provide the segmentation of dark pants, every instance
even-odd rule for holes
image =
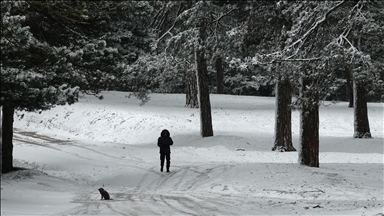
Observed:
[[[160,154],[161,168],[162,171],[163,169],[165,159],[167,160],[167,164],[166,165],[167,171],[169,171],[170,165],[170,153],[166,154]]]

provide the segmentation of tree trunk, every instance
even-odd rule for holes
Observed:
[[[349,100],[349,104],[348,107],[352,108],[354,103],[353,86],[353,82],[351,70],[347,67],[345,69],[345,74],[347,82],[347,95]]]
[[[231,88],[230,94],[233,95],[234,95],[233,89],[234,90],[237,86],[233,82],[233,80],[231,84],[230,82],[230,90]],[[236,69],[232,68],[230,70],[230,74],[231,78],[235,77],[237,73]]]
[[[300,152],[299,159],[300,164],[312,167],[319,167],[319,104],[318,106],[319,96],[317,90],[309,89],[305,87],[310,85],[313,81],[307,78],[302,78],[301,92],[302,102],[302,106],[300,116],[300,124],[301,129],[300,138],[300,144],[301,148]]]
[[[211,114],[211,110],[209,90],[208,76],[207,65],[205,57],[204,46],[204,42],[206,37],[206,33],[204,25],[203,27],[199,27],[199,39],[198,37],[199,45],[195,50],[196,72],[198,91],[200,112],[201,134],[202,137],[206,137],[213,136],[212,119]]]
[[[197,95],[197,85],[196,74],[191,72],[192,71],[188,71],[186,76],[186,105],[184,106],[191,108],[197,108],[199,107]]]
[[[272,151],[278,151],[282,152],[289,151],[295,151],[297,150],[293,147],[292,140],[291,117],[291,110],[290,106],[292,102],[292,93],[293,89],[291,84],[288,79],[283,79],[279,78],[276,85],[276,105],[275,128],[275,142]]]
[[[1,153],[2,167],[1,172],[3,173],[7,173],[13,170],[13,130],[14,112],[14,108],[10,106],[4,105],[3,106],[2,127],[2,132]]]
[[[372,138],[371,135],[369,124],[368,115],[367,103],[366,98],[366,92],[365,85],[362,83],[356,82],[356,79],[354,82],[354,96],[355,94],[354,101],[354,138]]]
[[[223,74],[222,59],[223,58],[220,57],[216,58],[215,67],[216,65],[217,79],[217,94],[223,94],[224,92],[224,85]]]

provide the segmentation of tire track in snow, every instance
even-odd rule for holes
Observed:
[[[199,166],[194,167],[190,166],[180,167],[182,171],[175,171],[151,182],[145,190],[140,190],[142,187],[142,183],[138,184],[135,194],[140,194],[140,200],[142,204],[149,205],[154,202],[158,206],[162,206],[170,208],[178,214],[195,215],[202,215],[207,212],[207,210],[216,214],[225,214],[229,212],[223,211],[222,212],[217,208],[203,204],[207,202],[207,198],[203,196],[199,197],[193,194],[194,189],[197,189],[199,184],[203,184],[212,177],[209,175],[218,170],[218,174],[226,171],[229,166],[225,165],[213,165],[213,167],[203,169],[203,171],[199,171]],[[227,202],[225,201],[220,202],[216,201],[215,203],[225,206]],[[169,191],[163,189],[163,187],[168,188],[175,188],[175,190]],[[143,182],[148,178],[148,174],[139,181]],[[189,178],[193,178],[192,180],[184,181],[187,174]],[[162,194],[167,192],[167,195]],[[150,186],[155,185],[154,188]]]
[[[43,135],[38,134],[34,132],[29,132],[21,131],[15,128],[15,140],[22,143],[39,146],[52,149],[58,151],[69,154],[78,158],[89,160],[95,160],[96,157],[82,156],[87,154],[80,155],[72,152],[74,151],[67,151],[63,148],[59,148],[52,146],[56,144],[60,146],[66,146],[79,148],[88,151],[95,153],[98,155],[103,156],[110,158],[115,160],[113,162],[109,161],[114,165],[122,166],[126,167],[126,161],[122,161],[121,155],[117,156],[112,155],[93,149],[90,147],[86,147],[82,145],[77,144],[73,141],[62,140]],[[138,163],[132,164],[129,166],[148,171],[155,172],[151,169],[149,169],[139,165],[136,165],[144,163],[140,160],[136,159],[130,156],[129,160]],[[31,137],[33,138],[33,140],[27,139]]]
[[[73,209],[72,213],[79,214],[94,214],[108,212],[112,214],[126,215],[159,214],[159,208],[168,213],[170,208],[174,214],[195,215],[202,215],[211,212],[214,214],[226,214],[230,213],[224,208],[231,202],[235,202],[229,205],[240,203],[243,197],[236,198],[231,196],[227,196],[217,193],[208,194],[199,189],[207,187],[211,179],[222,174],[233,166],[220,164],[208,164],[193,166],[177,166],[178,169],[170,173],[160,173],[153,168],[148,167],[148,163],[130,158],[129,161],[131,162],[128,166],[138,168],[145,172],[132,190],[123,190],[115,194],[111,194],[115,200],[100,201],[89,195],[94,192],[87,190],[81,192],[80,198],[73,201],[82,205],[80,207]],[[87,160],[99,160],[100,157],[107,157],[111,159],[108,164],[123,167],[127,167],[126,160],[122,160],[120,155],[118,156],[95,150],[90,147],[81,146],[73,141],[60,140],[46,136],[28,132],[16,131],[18,141],[51,149],[75,156],[75,157]],[[83,155],[75,154],[73,150],[69,151],[65,150],[65,146],[78,148],[94,153],[89,155],[82,152]],[[213,195],[215,199],[211,199],[209,195]]]
[[[63,140],[50,137],[43,135],[37,134],[34,132],[27,132],[23,131],[15,130],[15,134],[17,137],[17,141],[22,142],[26,142],[24,143],[50,148],[67,153],[71,153],[58,148],[52,146],[52,144],[63,145],[75,147],[90,151],[113,159],[121,159],[121,157],[119,157],[107,154],[87,147],[75,144],[75,142],[71,141]],[[26,137],[31,137],[35,139],[37,140],[32,141],[25,138]],[[77,155],[75,156],[78,156],[84,159],[90,159],[88,158]],[[38,142],[39,140],[44,141],[42,142]]]

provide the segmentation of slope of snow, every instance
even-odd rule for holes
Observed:
[[[200,138],[199,109],[184,108],[185,94],[154,94],[146,105],[140,107],[137,99],[127,97],[127,93],[117,92],[104,92],[104,101],[85,95],[76,105],[58,107],[40,114],[20,112],[15,116],[14,153],[15,165],[24,169],[1,176],[1,215],[214,215],[383,215],[383,156],[384,152],[383,115],[384,108],[382,103],[368,103],[370,126],[373,139],[353,139],[353,109],[347,108],[346,102],[320,107],[320,169],[297,165],[298,152],[272,152],[274,131],[275,98],[219,95],[211,95],[214,137]],[[171,173],[160,173],[157,139],[164,127],[170,131],[175,144],[172,148]],[[299,148],[299,113],[295,111],[292,116],[293,139],[295,149]],[[100,200],[99,187],[104,187],[110,194],[113,200]]]

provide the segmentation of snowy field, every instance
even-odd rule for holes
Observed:
[[[200,126],[198,109],[185,108],[185,94],[157,94],[143,107],[137,99],[127,97],[127,93],[115,92],[104,92],[105,100],[99,100],[91,96],[82,97],[80,102],[70,106],[61,106],[40,114],[19,112],[15,115],[14,152],[15,166],[28,169],[1,175],[1,215],[291,215],[383,215],[383,148],[384,144],[383,125],[383,103],[368,103],[369,119],[373,139],[353,139],[353,109],[347,107],[347,103],[330,104],[326,101],[320,109],[320,169],[298,165],[298,152],[281,153],[271,151],[274,142],[275,98],[219,95],[211,95],[214,137],[204,138],[199,137]],[[169,129],[174,142],[171,157],[171,173],[161,173],[157,142],[161,129]],[[294,147],[299,150],[299,112],[294,110],[292,123]],[[101,200],[98,189],[103,186],[111,196],[112,200]]]

